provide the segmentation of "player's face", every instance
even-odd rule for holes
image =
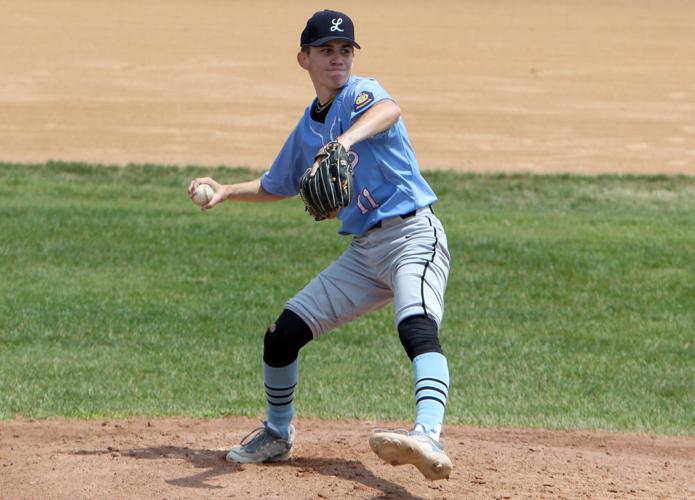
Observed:
[[[340,40],[335,40],[318,47],[311,47],[309,53],[301,52],[299,56],[301,66],[308,71],[313,82],[327,89],[336,91],[345,85],[349,78],[354,57],[354,49],[351,44]]]

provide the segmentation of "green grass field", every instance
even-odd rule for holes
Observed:
[[[288,299],[344,249],[349,239],[337,235],[336,222],[313,223],[297,198],[267,205],[228,203],[202,214],[186,197],[185,189],[192,176],[212,174],[225,183],[257,176],[248,170],[132,166],[125,168],[53,163],[45,165],[0,164],[0,417],[172,415],[261,415],[264,410],[261,368],[262,336]],[[447,229],[452,264],[441,343],[449,359],[452,382],[447,423],[593,429],[679,434],[695,434],[695,177],[481,176],[434,171],[426,176],[442,199],[436,208]],[[329,418],[410,419],[413,413],[412,373],[387,308],[350,324],[309,345],[302,351],[297,414]]]

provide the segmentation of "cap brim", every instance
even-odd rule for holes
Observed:
[[[360,45],[356,42],[348,38],[337,36],[331,36],[327,37],[321,38],[311,43],[305,45],[316,47],[323,45],[330,41],[337,40],[344,40],[348,42],[356,48],[361,49]]]

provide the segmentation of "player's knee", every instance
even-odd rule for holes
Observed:
[[[438,325],[433,319],[423,316],[412,316],[401,321],[398,326],[399,338],[407,354],[411,361],[419,355],[431,352],[436,352],[441,354],[442,350],[439,342],[438,333]]]
[[[264,351],[263,358],[265,363],[272,367],[283,367],[290,364],[296,360],[300,349],[314,337],[308,325],[296,314],[288,309],[284,309],[277,321],[266,332],[264,338]]]

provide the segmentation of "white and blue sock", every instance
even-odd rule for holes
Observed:
[[[264,362],[264,379],[266,396],[268,405],[267,420],[267,424],[273,431],[281,436],[285,439],[289,439],[289,427],[294,415],[294,395],[298,379],[298,357],[293,363],[283,367],[271,367]]]
[[[415,426],[438,441],[444,417],[448,396],[449,382],[450,384],[447,360],[444,355],[436,352],[430,352],[416,356],[413,360],[413,365],[415,376],[416,415]]]

